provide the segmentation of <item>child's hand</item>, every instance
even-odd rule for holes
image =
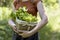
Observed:
[[[13,31],[16,31],[14,32],[18,33],[18,30],[15,25],[13,28],[12,26]]]
[[[22,32],[18,34],[25,38],[32,36],[32,32],[28,31],[19,31]]]
[[[15,32],[18,33],[18,29],[16,28],[16,24],[11,20],[9,20],[8,23]]]

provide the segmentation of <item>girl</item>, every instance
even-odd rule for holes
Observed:
[[[13,20],[9,20],[9,25],[11,25],[12,28],[13,28],[14,31],[13,39],[12,40],[40,40],[38,39],[38,32],[41,28],[47,24],[48,20],[47,20],[47,16],[44,13],[46,12],[44,12],[44,9],[42,4],[42,1],[41,0],[14,0],[14,7],[15,7],[15,10],[18,10],[19,7],[23,7],[23,6],[26,6],[27,7],[29,13],[31,13],[33,16],[37,16],[37,12],[39,12],[41,18],[41,21],[39,23],[37,23],[37,25],[35,26],[36,27],[29,31],[18,31],[14,22],[13,22]],[[19,32],[22,32],[22,34],[19,34]],[[18,35],[19,34],[19,35]]]

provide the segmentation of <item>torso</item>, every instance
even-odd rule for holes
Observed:
[[[28,12],[34,16],[37,16],[37,7],[32,3],[28,1],[24,1],[26,2],[19,2],[14,4],[16,5],[14,5],[17,10],[20,6],[21,7],[26,6],[28,10],[27,12]]]

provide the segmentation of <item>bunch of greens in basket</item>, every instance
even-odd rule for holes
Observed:
[[[16,18],[23,21],[30,22],[37,22],[37,18],[31,14],[26,11],[29,10],[25,8],[27,7],[21,7],[17,10],[15,11],[17,12],[12,12],[11,15],[12,19],[14,19],[15,21]]]

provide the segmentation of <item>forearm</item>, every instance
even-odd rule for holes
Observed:
[[[14,26],[16,26],[13,20],[14,19],[10,19],[8,22],[9,25],[13,27]],[[11,6],[12,8],[12,12],[15,12],[15,10],[16,12],[13,2]],[[15,1],[16,0],[14,0],[14,1]]]
[[[37,8],[41,18],[41,21],[37,24],[35,28],[31,30],[32,34],[36,33],[37,32],[44,26],[47,24],[48,20],[47,16],[43,13],[45,13],[43,6],[41,2],[38,2],[37,4]]]
[[[37,24],[35,28],[31,30],[32,34],[36,33],[37,32],[46,25],[48,21],[46,20],[48,19],[43,19],[45,20],[42,20]]]

